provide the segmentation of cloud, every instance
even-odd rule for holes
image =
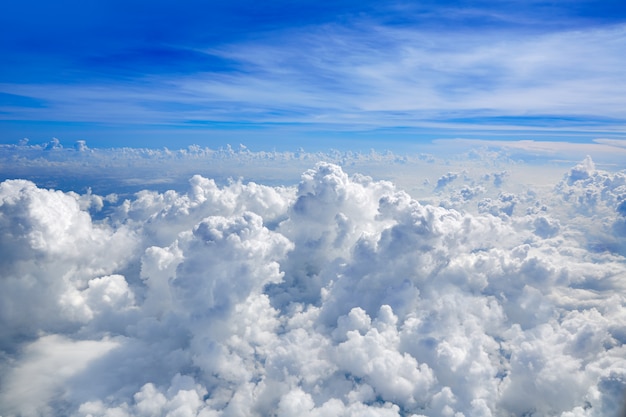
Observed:
[[[55,397],[63,397],[68,379],[84,370],[91,361],[115,348],[117,344],[111,340],[89,340],[75,341],[59,335],[47,335],[40,338],[26,347],[22,353],[19,364],[6,373],[3,378],[4,388],[0,396],[3,407],[3,411],[9,415],[21,415],[30,416],[45,415],[55,412],[49,403],[55,401]]]
[[[0,87],[6,95],[26,97],[45,103],[44,107],[6,107],[12,120],[50,120],[68,122],[138,125],[185,126],[206,122],[239,126],[289,124],[308,131],[310,126],[358,131],[399,127],[427,129],[456,128],[518,133],[522,130],[540,130],[547,133],[576,131],[610,137],[621,132],[621,68],[625,65],[621,52],[624,45],[623,24],[565,30],[552,27],[531,35],[521,29],[472,31],[395,26],[375,18],[354,18],[342,23],[322,23],[302,29],[282,28],[247,41],[233,40],[206,46],[195,44],[177,51],[209,62],[225,62],[229,65],[208,65],[200,68],[193,62],[181,74],[164,72],[142,77],[134,75],[130,87],[112,75],[110,80],[84,80],[78,83],[6,83]]]
[[[594,142],[611,146],[614,146],[620,148],[626,147],[626,140],[620,139],[613,139],[599,138],[594,140]]]
[[[91,284],[99,286],[103,289],[110,284],[123,285],[115,282],[115,277],[104,278],[116,271],[123,271],[137,249],[135,238],[125,226],[114,230],[104,224],[94,224],[87,212],[81,210],[77,199],[72,195],[56,191],[37,188],[33,183],[22,180],[11,180],[0,183],[0,225],[2,232],[0,239],[2,274],[2,314],[0,318],[4,331],[0,337],[0,345],[11,350],[17,348],[16,341],[24,342],[36,337],[41,332],[60,332],[67,331],[91,320],[94,314],[82,291]],[[94,278],[101,278],[100,284],[95,283]]]
[[[0,414],[7,416],[139,416],[154,415],[215,416],[274,415],[487,416],[526,414],[593,417],[616,414],[626,391],[626,321],[624,275],[623,201],[626,194],[624,173],[600,170],[590,157],[566,171],[550,189],[514,187],[515,165],[508,166],[507,181],[495,186],[491,174],[466,168],[463,178],[441,190],[440,205],[419,201],[390,182],[347,172],[336,164],[322,162],[303,172],[298,185],[272,186],[238,180],[220,183],[199,175],[190,177],[185,191],[141,191],[119,199],[45,189],[22,179],[0,183],[1,309]],[[69,148],[49,152],[77,152]]]
[[[448,139],[444,140],[434,140],[436,144],[462,149],[475,150],[478,146],[490,149],[498,149],[514,160],[533,161],[546,159],[558,162],[566,161],[571,164],[579,161],[589,155],[593,155],[594,159],[600,159],[604,162],[620,166],[625,154],[623,147],[614,145],[612,141],[598,140],[593,143],[576,143],[568,141],[551,141],[517,140],[508,141],[473,139]]]
[[[458,178],[459,174],[454,172],[450,172],[442,176],[437,180],[436,189],[441,189]]]

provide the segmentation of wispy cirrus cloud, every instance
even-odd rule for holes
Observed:
[[[365,113],[384,112],[406,112],[410,114],[440,117],[459,112],[474,115],[552,115],[619,117],[622,107],[621,100],[615,93],[623,88],[621,68],[625,60],[619,53],[626,43],[626,32],[623,26],[579,32],[573,31],[531,35],[490,30],[471,32],[429,32],[372,25],[359,25],[348,30],[344,27],[326,26],[307,33],[289,34],[283,43],[277,40],[254,42],[212,52],[241,63],[247,73],[230,75],[229,90],[221,90],[219,79],[206,79],[204,93],[220,95],[224,91],[232,92],[236,98],[241,87],[251,89],[252,95],[269,87],[281,85],[291,88],[284,94],[274,94],[271,103],[281,106],[293,104],[339,111],[345,113],[351,110]],[[294,93],[298,93],[298,101],[293,100]]]
[[[622,22],[577,25],[575,20],[549,23],[525,12],[516,15],[505,8],[434,7],[426,10],[396,6],[378,13],[346,15],[333,21],[311,21],[302,26],[279,25],[238,37],[226,37],[218,42],[177,36],[157,42],[152,48],[138,47],[97,60],[81,60],[83,67],[74,68],[76,77],[66,81],[6,82],[0,85],[0,90],[13,99],[0,106],[1,120],[70,122],[133,125],[183,126],[226,122],[230,127],[292,125],[303,131],[315,130],[364,131],[399,128],[437,132],[468,130],[478,133],[514,134],[524,131],[546,135],[617,136],[623,131],[626,89],[622,70],[625,66],[626,28]],[[110,68],[118,60],[120,65],[140,65],[132,71],[121,73]],[[37,107],[23,105],[26,101],[39,103]]]
[[[623,123],[625,85],[621,70],[626,64],[622,51],[626,43],[626,32],[623,26],[599,29],[531,35],[487,31],[472,33],[428,33],[417,30],[360,24],[349,28],[332,25],[269,35],[265,39],[233,44],[205,52],[236,64],[239,70],[227,72],[198,72],[183,76],[148,76],[129,85],[120,80],[110,85],[3,85],[3,90],[9,93],[34,98],[48,103],[48,109],[8,109],[8,117],[29,119],[43,116],[85,121],[135,120],[141,122],[160,120],[182,123],[191,120],[303,123],[333,123],[372,127],[397,126],[419,126],[429,122],[454,122],[461,116],[471,123],[471,118],[513,116],[546,116],[578,118],[590,128],[599,128],[596,119],[603,119],[602,127],[610,129]]]

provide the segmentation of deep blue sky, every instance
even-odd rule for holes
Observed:
[[[586,141],[596,138],[622,138],[626,121],[626,6],[623,1],[564,1],[554,2],[508,1],[441,2],[317,1],[148,1],[90,0],[53,2],[25,0],[4,4],[0,19],[0,143],[15,143],[25,136],[37,144],[55,136],[68,145],[81,138],[91,146],[156,146],[183,147],[193,143],[209,146],[243,142],[252,148],[389,147],[438,138],[528,139]]]

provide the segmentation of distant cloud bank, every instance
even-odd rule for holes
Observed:
[[[453,169],[438,175],[430,186],[432,202],[420,201],[390,182],[377,180],[324,160],[303,171],[295,185],[269,185],[238,180],[222,182],[196,174],[189,179],[185,191],[143,190],[124,197],[44,188],[28,180],[12,179],[0,183],[0,414],[7,416],[410,416],[489,416],[534,415],[570,417],[618,415],[626,390],[626,173],[599,169],[590,157],[570,167],[550,188],[515,188],[514,164],[506,172],[495,165],[490,173]],[[100,155],[81,142],[71,152]],[[206,151],[196,148],[185,151],[185,159]],[[163,151],[148,158],[182,155]],[[127,151],[140,162],[144,151]],[[57,146],[27,152],[58,152]],[[244,159],[245,148],[234,151]]]

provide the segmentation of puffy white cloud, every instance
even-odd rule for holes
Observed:
[[[570,170],[551,191],[508,189],[513,173],[495,187],[490,173],[465,171],[462,185],[448,184],[438,206],[418,201],[389,182],[347,173],[335,164],[321,163],[303,173],[299,185],[290,187],[231,181],[222,185],[201,176],[191,177],[187,191],[142,191],[117,202],[93,194],[47,190],[21,179],[0,183],[0,343],[0,413],[4,416],[293,416],[506,416],[510,415],[603,416],[618,413],[626,387],[625,235],[620,230],[626,196],[624,173],[598,170],[589,158]]]
[[[459,174],[455,172],[448,172],[448,173],[442,176],[437,180],[436,189],[441,189],[452,182],[458,178]]]
[[[562,201],[564,212],[561,216],[569,218],[572,223],[576,223],[576,228],[585,234],[589,243],[589,249],[593,251],[611,251],[626,254],[624,226],[624,210],[626,198],[626,175],[623,171],[617,172],[609,172],[597,170],[591,158],[587,157],[584,161],[572,168],[556,186],[556,190]]]
[[[183,231],[188,230],[207,216],[229,216],[247,211],[254,212],[261,216],[269,223],[275,222],[284,214],[293,198],[293,190],[282,187],[269,187],[253,183],[245,184],[234,182],[225,187],[218,187],[214,180],[195,175],[189,181],[188,193],[180,194],[171,190],[161,193],[150,191],[137,192],[134,199],[126,199],[117,209],[112,218],[120,223],[135,224],[141,229],[141,235],[151,243],[159,246],[168,245]]]
[[[74,195],[37,188],[31,181],[13,180],[0,183],[0,259],[2,290],[0,294],[0,320],[3,330],[0,334],[0,345],[7,349],[14,349],[16,341],[21,342],[36,337],[39,332],[64,332],[86,323],[93,318],[92,308],[101,308],[108,303],[115,303],[118,294],[99,300],[89,299],[88,294],[97,291],[92,287],[99,287],[106,292],[111,285],[117,285],[119,292],[130,290],[115,277],[107,277],[111,273],[124,270],[138,249],[134,235],[123,227],[113,229],[104,224],[94,224],[87,212],[83,211]],[[132,301],[132,294],[127,294],[128,299]],[[89,305],[92,300],[98,305]]]

